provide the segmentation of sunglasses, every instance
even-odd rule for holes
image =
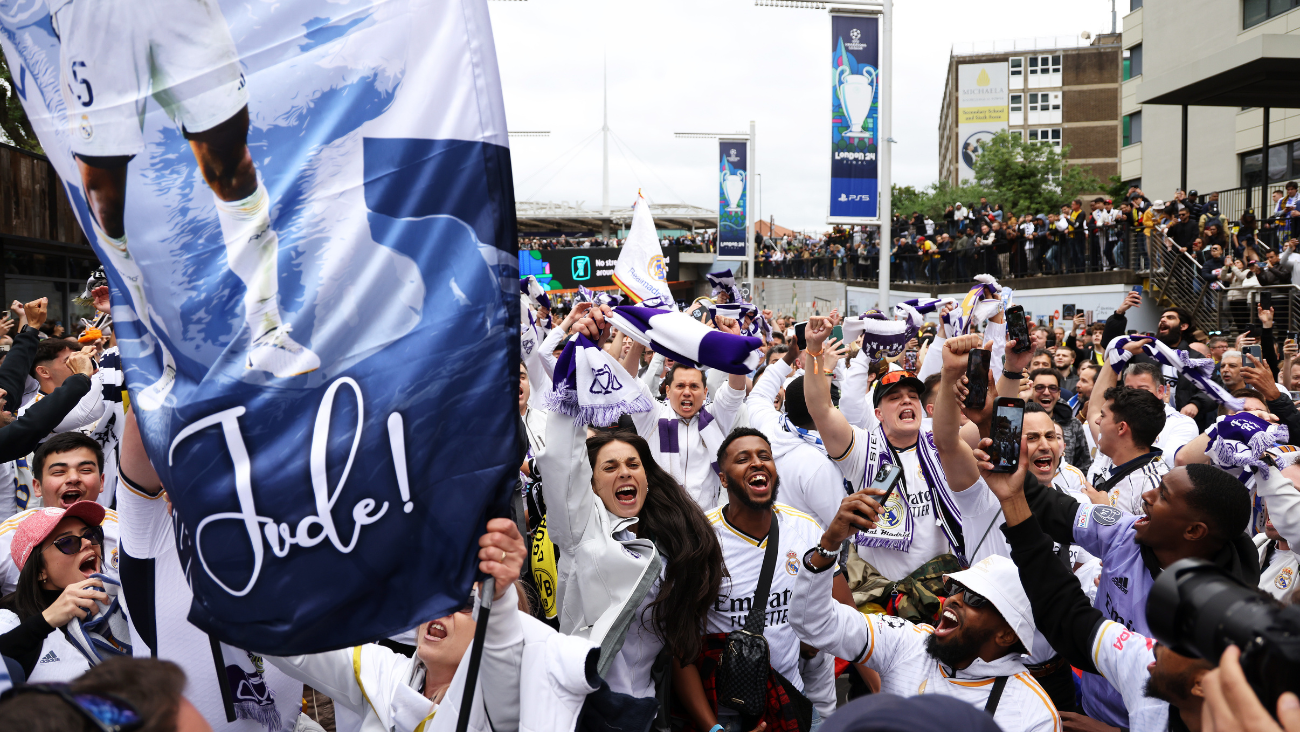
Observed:
[[[1036,393],[1042,393],[1046,392],[1055,394],[1061,391],[1060,387],[1056,385],[1051,385],[1037,384],[1033,386],[1033,391]]]
[[[42,683],[38,684],[25,684],[9,689],[0,695],[0,700],[7,700],[21,694],[29,693],[46,694],[57,696],[80,713],[100,732],[129,732],[143,726],[144,722],[139,712],[132,704],[121,698],[110,695],[73,693],[67,684],[57,683]]]
[[[93,545],[102,547],[104,536],[102,526],[93,526],[88,528],[79,535],[64,536],[53,541],[50,545],[56,548],[65,555],[74,555],[81,550],[83,540],[87,540]]]
[[[967,588],[957,581],[949,579],[945,581],[944,586],[950,597],[962,597],[963,602],[968,606],[974,609],[980,608],[990,604],[987,598]]]
[[[903,370],[890,372],[880,379],[879,385],[884,386],[896,383],[905,378],[916,378],[912,372]]]

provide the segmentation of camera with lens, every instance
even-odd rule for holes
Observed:
[[[1241,649],[1241,664],[1246,678],[1264,707],[1272,713],[1281,694],[1288,691],[1300,694],[1300,606],[1282,604],[1211,563],[1200,559],[1183,559],[1166,568],[1155,582],[1147,602],[1146,614],[1150,629],[1155,638],[1179,654],[1204,659],[1215,665],[1229,644]]]

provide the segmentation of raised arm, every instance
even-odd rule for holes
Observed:
[[[0,367],[0,388],[5,392],[4,411],[16,413],[21,405],[27,379],[39,340],[39,326],[45,321],[45,308],[46,298],[41,298],[23,306],[19,306],[18,310],[22,315],[18,333],[13,336],[13,342],[10,350]],[[23,327],[23,322],[30,326],[33,321],[37,324],[30,327]]]
[[[870,355],[867,349],[862,348],[854,358],[849,361],[841,391],[839,408],[845,419],[852,425],[865,429],[870,429],[871,408],[868,403],[867,396],[871,370]],[[797,351],[797,344],[791,347]]]
[[[983,338],[979,335],[967,335],[947,340],[943,348],[943,364],[938,396],[935,401],[934,414],[932,425],[934,439],[949,486],[954,491],[964,491],[979,480],[979,469],[970,447],[960,436],[961,408],[954,393],[956,386],[966,372],[969,351],[979,347]]]
[[[805,353],[810,369],[804,372],[804,394],[808,409],[828,454],[832,456],[843,456],[853,444],[853,428],[841,412],[832,405],[829,376],[821,372],[820,358],[823,346],[832,329],[829,318],[816,316],[809,319],[805,331],[808,349]]]
[[[1100,430],[1098,424],[1106,390],[1116,385],[1118,380],[1117,374],[1112,366],[1110,356],[1108,352],[1104,355],[1104,361],[1097,373],[1097,378],[1093,386],[1092,397],[1088,401],[1088,412],[1086,426],[1090,431],[1095,444],[1100,438]],[[1143,339],[1142,343],[1149,342]]]

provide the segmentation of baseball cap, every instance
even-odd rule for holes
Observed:
[[[873,406],[878,407],[885,396],[896,389],[904,387],[910,387],[914,389],[919,397],[925,391],[925,384],[911,372],[900,369],[896,370],[892,369],[881,378],[874,389]]]
[[[96,526],[101,524],[106,513],[103,506],[93,501],[83,500],[75,503],[66,509],[55,507],[47,507],[38,509],[20,522],[11,543],[10,554],[17,568],[21,571],[33,550],[43,542],[63,519],[69,517],[80,518],[89,525]]]
[[[945,575],[945,579],[951,579],[989,600],[1011,627],[1028,652],[1032,652],[1035,629],[1030,603],[1021,583],[1017,567],[1011,559],[998,555],[991,555],[973,565],[969,569]]]

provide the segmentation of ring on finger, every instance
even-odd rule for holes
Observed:
[[[504,562],[505,559],[507,555],[507,553],[505,550],[501,550],[501,557],[498,562]]]

